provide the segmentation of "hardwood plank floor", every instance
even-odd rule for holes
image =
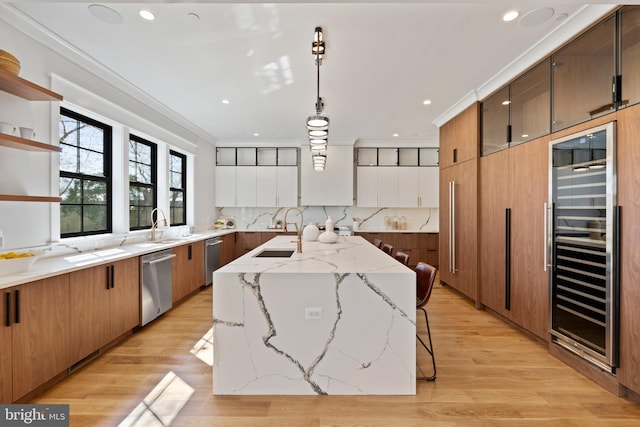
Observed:
[[[451,289],[436,285],[428,306],[439,376],[435,382],[418,382],[416,396],[212,396],[211,366],[194,355],[200,349],[204,360],[210,347],[205,340],[211,325],[211,288],[207,288],[73,374],[31,403],[69,403],[72,426],[115,426],[127,419],[122,425],[153,426],[423,426],[640,426],[640,405],[614,396],[550,355],[545,348],[486,312],[476,310],[470,302]],[[418,348],[418,364],[426,369],[431,366],[425,351]],[[426,335],[423,319],[418,317],[419,334]]]

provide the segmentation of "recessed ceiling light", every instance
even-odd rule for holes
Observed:
[[[394,133],[393,136],[393,137],[397,137],[400,135],[398,133]]]
[[[257,133],[253,133],[253,136],[257,136],[256,137],[260,135],[260,134],[256,132]]]
[[[502,18],[504,22],[509,22],[514,20],[519,16],[519,12],[514,10],[513,10],[505,13]]]
[[[223,99],[222,102],[224,104],[230,104],[230,101],[227,99]]]
[[[431,104],[431,100],[430,99],[426,99],[423,101],[423,105],[429,105]]]
[[[139,12],[139,14],[143,19],[148,20],[150,21],[155,19],[155,15],[149,10],[145,9],[141,9]]]

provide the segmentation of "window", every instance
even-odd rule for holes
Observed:
[[[60,195],[62,199],[60,206],[60,225],[61,237],[68,237],[106,233],[111,232],[112,223],[111,212],[111,127],[107,125],[65,109],[60,108],[59,135],[61,149],[60,160]]]
[[[156,207],[157,185],[157,148],[155,144],[134,135],[130,135],[129,144],[129,218],[130,230],[134,230],[151,228],[152,224],[151,212]]]
[[[171,225],[186,225],[186,156],[171,150],[169,158],[170,202],[170,221]]]

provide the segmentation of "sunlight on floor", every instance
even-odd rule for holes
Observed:
[[[131,426],[142,427],[169,426],[183,407],[194,393],[194,389],[174,373],[171,370],[160,382],[143,400],[119,425],[119,427],[126,427]]]
[[[213,366],[213,327],[203,336],[193,347],[190,351],[191,353],[210,366]]]

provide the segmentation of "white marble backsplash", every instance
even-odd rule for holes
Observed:
[[[347,206],[329,206],[321,207],[313,206],[311,207],[300,207],[303,213],[304,224],[315,223],[323,226],[328,216],[334,220],[335,226],[354,226],[354,218],[358,219],[358,231],[378,231],[393,230],[385,225],[385,217],[395,218],[400,221],[402,217],[406,217],[406,231],[439,232],[439,208],[362,208]],[[277,220],[283,220],[287,208],[217,208],[217,218],[226,219],[230,218],[234,220],[236,230],[262,230],[273,227]],[[289,215],[289,220],[299,221],[296,211],[292,211]]]

